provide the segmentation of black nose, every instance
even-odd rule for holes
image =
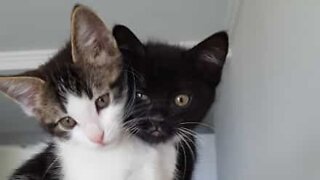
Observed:
[[[153,118],[149,120],[153,123],[160,123],[164,122],[164,119],[162,118]]]
[[[152,123],[161,123],[165,120],[164,119],[162,115],[153,115],[153,116],[149,118],[149,121]]]
[[[162,128],[160,127],[162,127],[164,123],[164,119],[159,117],[155,118],[149,119],[150,126],[148,130],[149,130],[149,132],[157,131],[162,132]]]

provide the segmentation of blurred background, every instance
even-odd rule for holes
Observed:
[[[137,1],[113,0],[98,1],[96,0],[64,1],[60,0],[54,1],[32,0],[19,1],[17,0],[0,0],[0,74],[14,74],[35,67],[44,62],[56,52],[69,39],[70,25],[70,13],[75,3],[82,3],[94,9],[105,21],[110,28],[117,23],[124,24],[131,28],[141,40],[152,39],[159,40],[175,44],[181,44],[187,46],[191,46],[202,40],[217,31],[229,29],[228,28],[232,22],[234,9],[234,0],[204,0],[200,1],[186,0],[164,0],[160,1],[154,0],[135,0]],[[6,179],[9,173],[32,154],[36,148],[34,146],[46,140],[46,137],[39,127],[36,120],[26,117],[17,105],[0,94],[0,179]],[[201,128],[197,131],[200,133],[200,156],[197,170],[196,179],[207,180],[213,180],[217,179],[216,168],[215,144],[213,130],[209,128]],[[206,123],[213,127],[212,110],[206,119]]]

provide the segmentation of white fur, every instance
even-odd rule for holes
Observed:
[[[90,126],[95,126],[95,128],[104,132],[104,143],[109,144],[111,143],[121,136],[121,126],[123,114],[123,109],[125,105],[125,99],[117,103],[111,102],[109,106],[103,109],[98,113],[95,106],[95,98],[91,99],[84,95],[80,97],[76,96],[70,93],[67,97],[67,102],[66,107],[68,115],[74,119],[79,124],[75,128],[71,130],[71,138],[69,141],[82,144],[86,146],[98,146],[88,139],[88,133],[83,130]],[[93,132],[89,132],[92,134]]]
[[[69,116],[76,120],[78,124],[75,128],[71,130],[71,138],[66,141],[61,141],[57,140],[57,144],[58,150],[57,154],[60,159],[62,168],[62,174],[63,180],[141,180],[173,180],[176,166],[177,153],[175,147],[174,142],[169,142],[164,144],[152,145],[146,143],[136,137],[126,135],[122,128],[125,99],[121,102],[115,103],[111,101],[110,105],[98,113],[95,111],[95,98],[90,99],[84,95],[80,97],[70,94],[67,97],[66,108]],[[104,146],[96,144],[88,139],[88,134],[82,130],[89,124],[96,124],[100,129],[104,131]]]
[[[169,143],[152,146],[134,137],[123,137],[118,143],[113,145],[99,148],[93,148],[80,146],[67,142],[58,142],[58,155],[61,159],[62,165],[62,180],[106,180],[110,179],[115,180],[173,180],[175,171],[176,161],[176,155],[177,153],[173,143]]]

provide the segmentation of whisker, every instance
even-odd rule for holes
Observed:
[[[179,130],[180,132],[185,134],[188,135],[192,136],[193,138],[197,138],[197,136],[196,135],[189,132],[183,129],[178,128],[180,129]],[[190,141],[192,141],[190,137],[187,136]]]
[[[184,131],[188,134],[194,137],[197,137],[197,133],[196,132],[186,128],[182,127],[181,127],[177,129],[182,130]]]
[[[191,124],[198,125],[211,129],[213,131],[214,131],[214,127],[208,124],[200,122],[183,122],[179,124],[182,125],[186,125]]]
[[[130,120],[130,123],[137,122],[144,120],[163,120],[160,118],[148,116],[144,116],[146,117],[141,117],[130,119],[128,122],[127,120],[128,124]]]
[[[137,115],[138,114],[139,116],[141,114],[148,113],[144,111],[146,111],[146,109],[144,108],[138,108],[140,109],[130,110],[132,111],[124,114],[124,119],[125,119],[133,115]],[[141,113],[139,114],[138,113]]]
[[[199,136],[198,137],[198,133],[194,131],[187,128],[181,127],[177,129],[185,132],[183,133],[189,134],[189,135],[194,137],[197,141],[200,141],[200,143],[204,143],[204,141],[203,137]]]
[[[182,133],[180,131],[180,135],[184,138],[181,139],[185,144],[188,148],[191,154],[193,160],[195,160],[195,154],[190,145],[188,142],[188,140],[184,139],[187,137]]]
[[[139,104],[133,105],[135,106],[130,109],[126,110],[125,115],[124,113],[124,118],[128,118],[129,116],[133,115],[138,111],[145,111],[146,114],[149,110],[151,108],[143,103]]]

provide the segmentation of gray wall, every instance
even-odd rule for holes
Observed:
[[[159,37],[164,40],[172,42],[176,42],[192,40],[200,40],[216,31],[227,28],[228,12],[232,0],[203,0],[199,1],[189,0],[137,0],[133,1],[123,0],[107,0],[103,1],[83,0],[70,0],[66,1],[58,0],[51,1],[37,0],[0,0],[0,21],[1,25],[0,32],[0,51],[9,50],[15,50],[59,48],[69,35],[69,28],[70,12],[75,2],[80,2],[85,4],[96,10],[105,20],[111,26],[117,23],[122,23],[127,25],[133,29],[139,36],[144,38],[151,37]]]
[[[233,32],[232,53],[232,60],[228,62],[222,79],[222,83],[219,90],[220,94],[216,106],[216,127],[218,170],[219,180],[320,180],[319,166],[320,162],[320,115],[319,111],[320,73],[319,69],[320,65],[319,55],[320,45],[320,25],[319,21],[320,13],[320,0],[307,0],[303,1],[293,0],[243,0],[237,24]]]

